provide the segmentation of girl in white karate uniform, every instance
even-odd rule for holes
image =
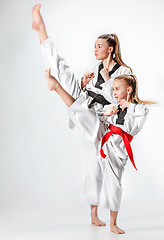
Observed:
[[[94,102],[90,108],[91,99],[90,96],[86,93],[81,94],[78,99],[74,99],[71,95],[64,90],[60,84],[50,73],[50,68],[46,72],[46,76],[48,80],[49,89],[57,92],[69,108],[69,115],[72,122],[90,141],[90,148],[94,148],[97,155],[97,159],[101,169],[101,175],[97,176],[99,179],[99,205],[103,206],[110,209],[111,218],[110,219],[110,227],[111,231],[120,234],[126,233],[118,227],[116,222],[121,200],[122,193],[121,180],[123,171],[129,157],[135,169],[137,170],[136,166],[134,162],[133,155],[130,144],[133,138],[141,129],[147,117],[148,110],[145,104],[151,104],[154,102],[143,101],[138,98],[137,87],[137,80],[135,76],[126,74],[116,77],[113,82],[113,86],[114,96],[118,104],[112,104],[104,105],[98,102]],[[94,170],[93,175],[94,177]]]
[[[106,34],[99,37],[98,38],[95,43],[95,55],[97,60],[102,60],[102,62],[95,68],[93,73],[85,74],[82,80],[76,80],[74,75],[64,58],[60,57],[58,54],[53,40],[48,37],[44,23],[41,15],[40,14],[40,4],[38,4],[33,7],[33,27],[39,34],[42,51],[52,70],[54,77],[56,77],[64,89],[75,99],[79,97],[79,102],[82,96],[87,97],[88,101],[89,101],[87,107],[92,108],[96,103],[99,108],[99,114],[101,114],[101,109],[100,105],[106,106],[112,103],[117,103],[113,95],[112,83],[114,78],[122,74],[132,74],[131,70],[122,60],[120,50],[119,42],[117,36],[114,34]],[[92,223],[99,226],[107,225],[99,219],[97,215],[97,208],[100,203],[100,191],[102,183],[102,170],[100,162],[96,158],[95,150],[92,155],[86,162],[87,166],[84,184],[84,196],[91,205],[91,213]],[[111,210],[111,222],[115,217],[115,211]],[[70,127],[75,126],[70,115]],[[97,139],[97,137],[93,136],[91,137],[93,143],[93,139]],[[96,129],[96,122],[94,122],[94,116],[93,122]],[[49,84],[49,88],[51,89],[51,84]],[[85,110],[82,115],[85,116]],[[87,127],[83,129],[87,129]]]

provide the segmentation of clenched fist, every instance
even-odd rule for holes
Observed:
[[[107,68],[103,68],[100,72],[101,75],[105,82],[109,80],[110,76],[109,78],[109,70]]]
[[[118,111],[118,107],[116,106],[112,106],[109,110],[103,113],[103,116],[110,116],[117,113]]]
[[[94,72],[86,72],[83,77],[82,82],[81,80],[81,85],[82,89],[85,87],[88,82],[94,78]]]

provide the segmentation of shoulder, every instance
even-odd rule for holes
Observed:
[[[120,65],[120,67],[118,68],[120,75],[125,74],[129,74],[129,75],[133,73],[131,72],[130,68]]]
[[[137,114],[140,115],[147,115],[149,111],[147,107],[148,106],[143,103],[130,103],[129,108],[128,107],[129,112],[131,112],[132,114],[132,112]]]
[[[131,75],[132,74],[131,70],[127,67],[120,65],[119,67],[111,76],[113,79],[117,77],[118,76],[125,74]]]

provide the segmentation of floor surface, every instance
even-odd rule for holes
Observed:
[[[158,239],[164,239],[164,214],[163,201],[143,203],[131,202],[122,204],[118,218],[118,225],[127,232],[121,236],[110,232],[108,214],[107,210],[100,209],[99,214],[101,219],[108,224],[104,227],[98,227],[90,224],[89,211],[86,206],[82,206],[80,210],[76,206],[74,211],[68,216],[64,216],[63,211],[61,215],[59,210],[57,213],[50,209],[46,212],[15,212],[10,212],[1,214],[0,219],[0,239],[3,240],[72,240],[101,240],[99,239],[108,240],[124,239],[129,240],[147,239],[151,240]]]

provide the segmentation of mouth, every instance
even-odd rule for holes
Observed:
[[[119,100],[119,98],[115,96],[115,98],[118,102]]]

